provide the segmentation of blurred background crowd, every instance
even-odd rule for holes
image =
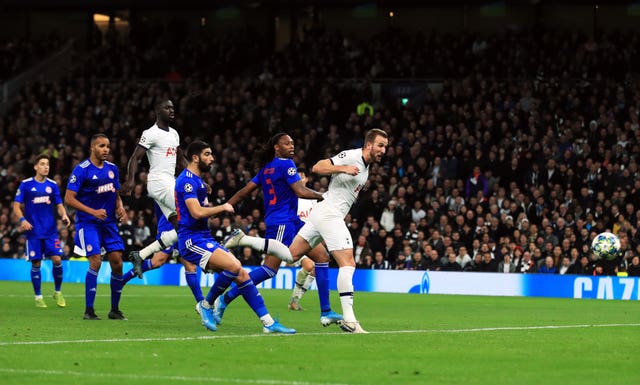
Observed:
[[[276,132],[285,131],[295,139],[295,164],[309,169],[316,161],[362,145],[365,131],[378,126],[390,135],[389,150],[381,163],[371,166],[369,182],[346,219],[353,235],[357,268],[372,269],[471,271],[511,273],[608,274],[589,252],[590,241],[598,233],[609,229],[620,237],[623,251],[613,272],[640,275],[640,173],[637,156],[640,152],[639,31],[602,33],[596,37],[584,32],[540,27],[509,29],[487,34],[406,31],[394,25],[365,38],[312,25],[278,51],[269,47],[262,32],[251,27],[211,36],[187,32],[187,26],[179,22],[153,25],[128,35],[111,29],[96,38],[67,75],[53,81],[40,80],[23,86],[0,121],[0,258],[23,258],[24,242],[9,211],[19,181],[33,175],[33,159],[42,152],[52,156],[50,177],[59,183],[63,195],[71,169],[89,155],[89,136],[101,131],[111,138],[112,159],[124,177],[128,160],[142,131],[154,123],[153,105],[159,98],[169,98],[176,104],[176,127],[185,146],[196,138],[211,143],[217,160],[205,180],[213,188],[211,203],[222,204],[255,175],[257,165],[253,156],[257,148]],[[156,235],[152,204],[145,191],[146,168],[142,166],[133,195],[124,198],[129,218],[119,229],[129,251],[146,245]],[[41,40],[3,40],[0,52],[0,78],[10,78],[62,45],[61,39],[50,36]],[[259,193],[237,205],[235,214],[211,219],[211,233],[220,241],[235,228],[264,235],[263,206]],[[66,258],[72,258],[74,229],[59,228]],[[246,248],[236,255],[246,264],[259,264],[263,257]],[[308,187],[325,190],[329,179],[311,174]],[[410,84],[411,93],[398,98],[394,84]]]

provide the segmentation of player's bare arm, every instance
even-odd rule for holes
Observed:
[[[220,214],[224,212],[228,212],[233,213],[234,211],[233,207],[230,203],[225,203],[221,205],[210,207],[202,207],[196,198],[190,198],[184,201],[192,217],[196,219],[201,219],[206,218]]]
[[[77,210],[79,210],[93,216],[98,219],[103,220],[107,219],[107,214],[105,209],[100,209],[96,210],[89,207],[85,205],[76,198],[77,193],[68,189],[65,193],[64,202],[67,205]]]
[[[324,159],[317,162],[312,168],[312,172],[322,175],[329,175],[333,174],[342,173],[348,174],[354,176],[358,174],[360,170],[357,166],[349,165],[334,165],[330,159]]]
[[[125,178],[125,182],[121,185],[120,193],[123,195],[129,195],[133,189],[135,185],[135,175],[137,174],[139,161],[145,154],[147,149],[141,146],[142,145],[137,145],[134,151],[129,160],[127,167],[127,174]]]
[[[177,147],[176,166],[176,171],[178,174],[188,166],[188,163],[186,157],[181,147]]]
[[[21,218],[24,218],[24,213],[22,209],[22,204],[18,202],[13,202],[12,207],[14,215],[16,221],[19,221],[19,227],[20,231],[24,232],[25,231],[29,231],[33,228],[32,224],[25,219],[21,220]]]
[[[292,184],[289,185],[295,193],[299,198],[308,199],[322,200],[323,198],[321,193],[309,188],[305,186],[302,180],[300,180]]]
[[[127,216],[126,209],[125,209],[121,198],[120,195],[116,195],[116,204],[115,211],[116,217],[121,223],[125,220]]]
[[[58,204],[57,207],[58,214],[63,222],[67,228],[70,226],[71,222],[69,218],[65,208],[63,204]]]
[[[230,204],[230,205],[234,205],[243,200],[248,196],[252,193],[251,192],[258,188],[257,184],[251,181],[249,181],[243,188],[238,191],[226,202]]]

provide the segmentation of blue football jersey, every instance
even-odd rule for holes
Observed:
[[[77,209],[76,216],[76,222],[81,223],[93,223],[116,222],[115,211],[117,195],[120,188],[118,169],[115,164],[105,161],[102,168],[97,168],[88,158],[76,166],[70,175],[67,188],[72,191],[76,191],[76,197],[80,202],[89,207],[95,209],[105,209],[108,217],[103,221],[99,220],[91,215]]]
[[[29,178],[22,181],[15,195],[15,201],[24,205],[24,218],[33,226],[32,230],[26,232],[25,236],[44,239],[57,234],[56,218],[55,215],[57,205],[62,203],[59,189],[55,181],[47,178],[41,183],[34,178]]]
[[[290,186],[292,184],[300,180],[295,164],[291,159],[283,158],[274,158],[262,168],[252,180],[256,184],[261,186],[263,194],[265,213],[265,222],[267,226],[289,222],[297,218],[298,197]]]
[[[205,207],[209,206],[209,202],[205,185],[200,177],[194,174],[185,168],[176,179],[175,190],[176,210],[178,217],[179,224],[178,229],[178,234],[181,235],[197,233],[209,233],[207,218],[196,219],[191,216],[186,204],[186,200],[193,198],[197,199],[201,206]]]

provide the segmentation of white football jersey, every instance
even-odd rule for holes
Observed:
[[[307,199],[299,198],[298,201],[298,213],[297,211],[298,216],[303,222],[307,222],[310,213],[312,209],[316,204],[318,200],[312,199]]]
[[[337,209],[341,212],[343,216],[346,216],[361,190],[365,185],[368,179],[369,171],[369,167],[365,162],[362,153],[362,148],[343,151],[330,159],[334,165],[352,165],[359,168],[359,173],[355,176],[344,173],[333,174],[327,191],[324,195],[324,200],[320,202],[323,206],[328,205]]]
[[[146,153],[150,166],[148,179],[160,179],[169,176],[173,179],[175,175],[177,156],[177,151],[180,140],[178,132],[169,126],[169,131],[163,130],[155,124],[143,132],[138,144],[146,149]]]

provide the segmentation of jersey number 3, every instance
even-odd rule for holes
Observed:
[[[277,198],[273,184],[270,178],[266,178],[265,181],[268,186],[269,184],[269,188],[268,192],[272,197],[268,202],[269,205],[271,206],[276,204],[277,202]]]

